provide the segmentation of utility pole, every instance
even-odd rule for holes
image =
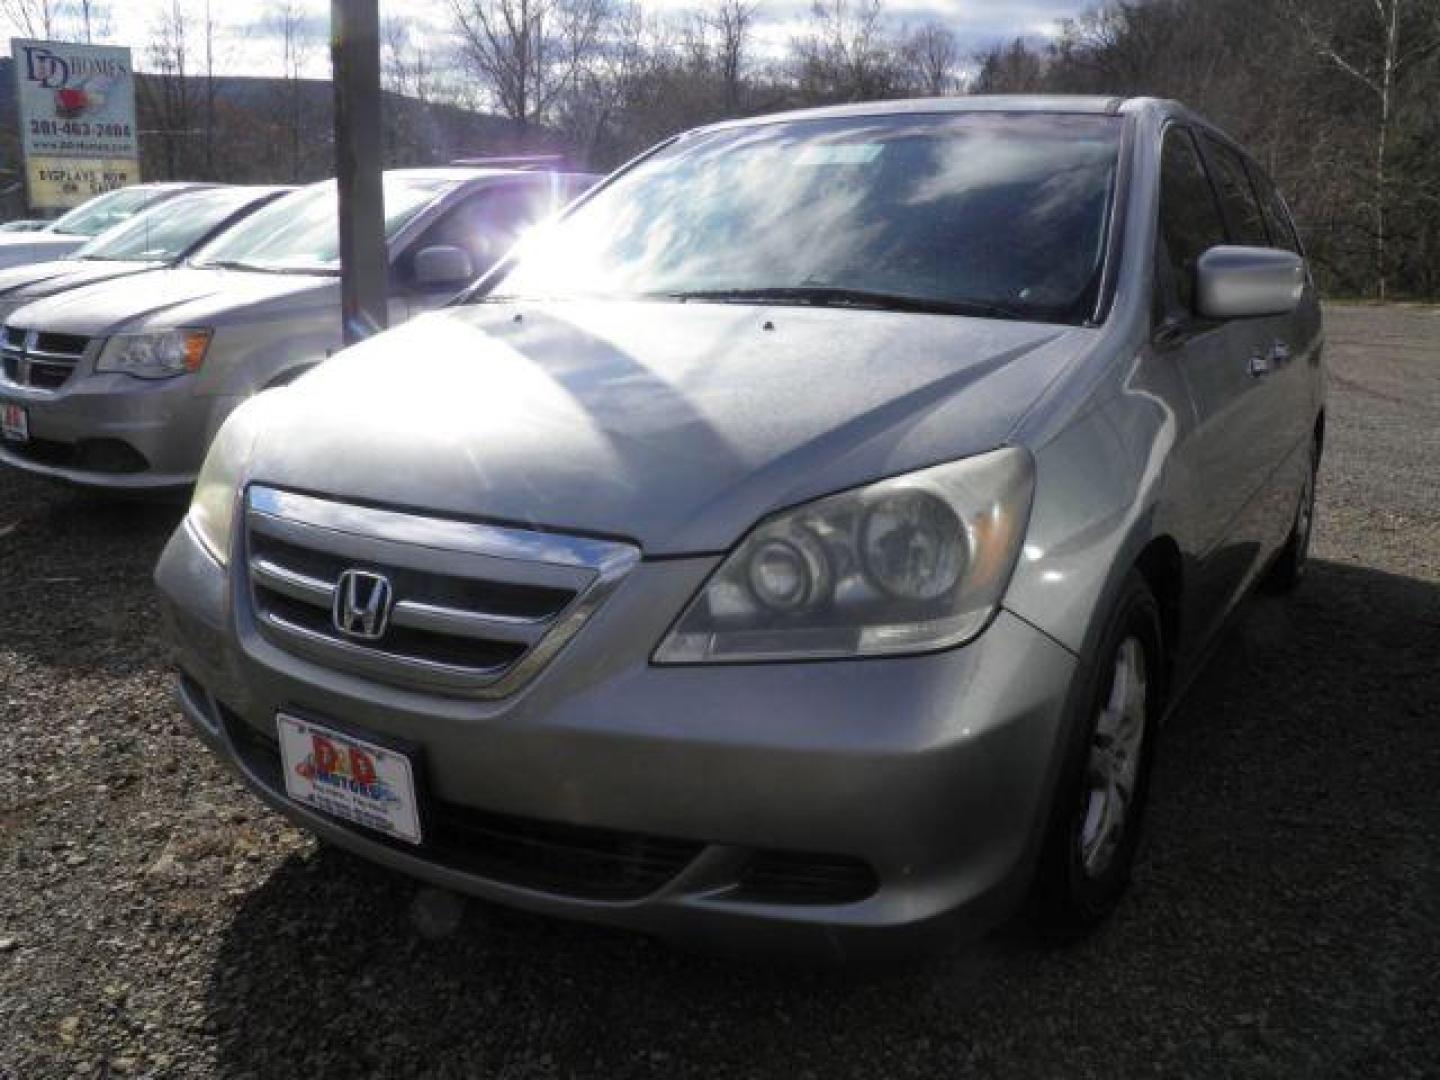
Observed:
[[[387,284],[388,262],[385,237],[381,164],[381,104],[378,0],[331,0],[331,44],[334,88],[335,164],[338,198],[344,343],[351,344],[386,328],[388,318]]]

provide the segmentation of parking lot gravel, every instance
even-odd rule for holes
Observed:
[[[316,844],[269,813],[190,737],[174,706],[149,573],[181,507],[118,503],[0,473],[0,1077],[214,1076],[675,1077],[1139,1076],[1436,1076],[1440,1058],[1440,309],[1341,307],[1329,309],[1331,405],[1313,574],[1296,599],[1249,602],[1164,735],[1147,845],[1128,901],[1094,939],[1050,950],[1015,932],[876,972],[822,972],[692,956],[643,938],[465,903]]]

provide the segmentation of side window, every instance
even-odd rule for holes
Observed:
[[[1242,158],[1232,150],[1207,136],[1203,136],[1207,159],[1212,163],[1216,184],[1233,243],[1256,246],[1270,246],[1270,239],[1262,211]]]
[[[559,204],[552,196],[547,185],[520,183],[488,188],[470,196],[448,210],[412,243],[400,260],[399,269],[403,280],[410,280],[414,253],[434,245],[460,247],[469,254],[477,278],[509,250],[527,227],[548,214]]]
[[[568,176],[565,181],[565,190],[564,197],[566,202],[573,201],[596,185],[600,179],[587,176]]]
[[[1226,241],[1226,231],[1213,191],[1191,135],[1184,128],[1172,127],[1166,133],[1163,147],[1159,218],[1161,250],[1157,255],[1162,279],[1169,277],[1169,288],[1160,291],[1171,296],[1175,305],[1186,315],[1194,311],[1196,263],[1205,251]]]
[[[1271,238],[1272,246],[1300,254],[1301,248],[1287,208],[1277,189],[1267,176],[1252,166],[1251,178],[1260,197],[1261,207]]]

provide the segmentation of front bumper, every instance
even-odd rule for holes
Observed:
[[[1048,811],[1076,658],[1027,624],[1003,610],[981,638],[961,649],[924,657],[764,665],[657,667],[648,662],[655,643],[716,562],[711,557],[643,562],[529,687],[501,701],[459,701],[378,685],[283,652],[247,627],[230,577],[182,526],[161,557],[157,578],[182,680],[181,703],[202,739],[231,763],[266,802],[333,843],[438,885],[511,905],[725,947],[806,946],[844,955],[942,926],[977,933],[1010,915],[1027,886]],[[423,747],[427,793],[436,802],[519,821],[643,836],[693,844],[693,856],[643,895],[602,897],[506,875],[365,833],[289,801],[278,776],[251,749],[274,738],[276,713],[282,708]],[[874,883],[861,895],[818,902],[747,888],[747,866],[774,851],[868,867]]]
[[[237,403],[237,399],[198,394],[194,375],[162,380],[144,380],[121,374],[97,374],[88,369],[94,358],[90,356],[64,385],[52,391],[0,381],[0,403],[16,403],[26,410],[31,434],[28,444],[0,440],[0,462],[41,476],[87,487],[136,491],[183,488],[193,485],[213,433]]]

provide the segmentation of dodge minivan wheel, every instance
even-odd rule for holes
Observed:
[[[1113,910],[1127,884],[1140,834],[1153,753],[1154,736],[1164,698],[1163,649],[1158,607],[1150,590],[1138,575],[1131,575],[1087,671],[1066,763],[1063,769],[1032,898],[1032,920],[1045,936],[1066,941],[1087,932]]]

